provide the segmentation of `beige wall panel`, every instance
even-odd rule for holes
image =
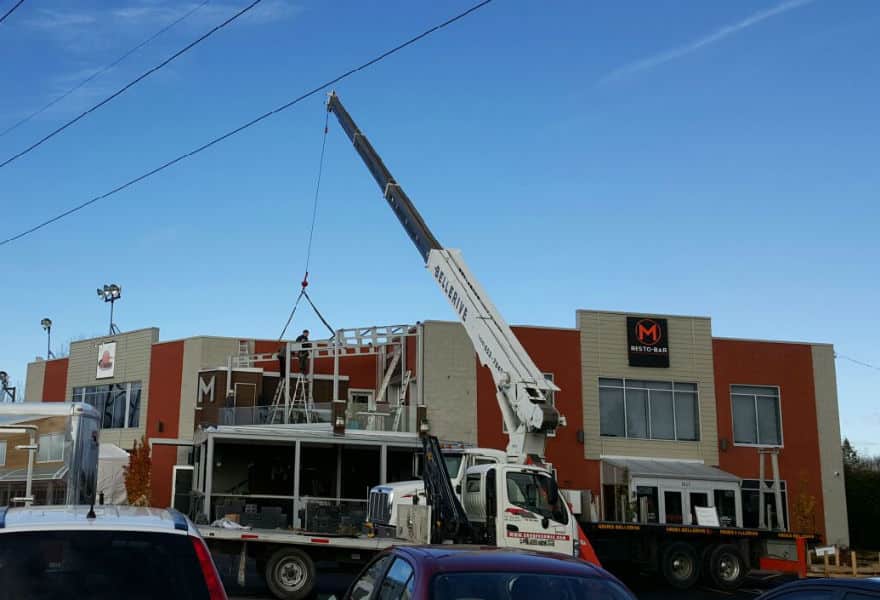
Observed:
[[[670,368],[629,367],[625,317],[646,314],[580,310],[577,314],[577,321],[581,334],[585,445],[585,458],[597,459],[604,455],[631,456],[699,460],[711,465],[718,465],[717,426],[712,353],[711,324],[709,318],[662,315],[647,315],[667,319],[669,342]],[[598,377],[604,377],[697,383],[701,437],[698,442],[681,442],[610,438],[600,437]]]
[[[229,356],[238,354],[239,338],[201,337],[185,339],[184,344],[179,421],[178,438],[184,440],[192,440],[195,418],[195,409],[198,393],[198,370],[208,368],[226,367]],[[224,397],[225,389],[215,388],[215,401]],[[251,342],[249,351],[253,352],[253,343]]]
[[[458,323],[430,321],[424,324],[424,397],[432,433],[441,439],[477,444],[476,390],[476,361],[474,349],[462,325]]]
[[[72,342],[70,346],[70,351],[65,401],[71,401],[73,387],[93,386],[140,381],[142,385],[140,405],[139,428],[105,429],[101,431],[101,442],[112,443],[126,449],[131,449],[134,441],[144,435],[149,397],[149,376],[152,345],[159,340],[159,328],[148,328],[121,334]],[[110,378],[96,379],[97,349],[102,342],[117,341],[114,377]]]
[[[819,440],[822,489],[827,543],[849,546],[848,519],[845,495],[844,469],[842,459],[835,364],[833,347],[829,345],[812,345],[812,357],[815,393]]]
[[[37,361],[28,364],[27,368],[25,390],[26,393],[25,402],[42,402],[42,397],[45,377],[46,361]]]

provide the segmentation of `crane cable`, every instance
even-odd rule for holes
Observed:
[[[306,253],[304,276],[301,282],[301,290],[294,303],[286,323],[278,339],[282,340],[293,318],[301,299],[305,297],[317,316],[330,332],[332,338],[336,332],[329,324],[309,296],[307,292],[311,252],[314,233],[315,229],[321,182],[322,177],[329,121],[329,111],[325,111],[325,119],[315,191],[313,201],[312,217],[309,232]]]

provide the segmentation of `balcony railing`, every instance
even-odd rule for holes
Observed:
[[[266,425],[314,423],[331,423],[332,403],[315,403],[308,410],[300,405],[289,409],[285,418],[285,410],[283,406],[249,406],[220,408],[218,416],[220,425]],[[357,430],[410,432],[414,431],[415,407],[408,406],[396,407],[381,405],[374,411],[350,405],[346,413],[346,428]]]

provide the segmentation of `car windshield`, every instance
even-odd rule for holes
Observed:
[[[443,455],[447,470],[450,478],[455,478],[458,474],[463,458],[462,454],[444,454]]]
[[[563,524],[568,524],[568,514],[553,481],[547,476],[532,472],[526,471],[522,472],[512,472],[507,474],[507,492],[509,502],[518,507]]]
[[[68,600],[108,600],[122,598],[137,600],[160,598],[171,600],[207,600],[209,595],[190,536],[147,532],[105,531],[79,531],[6,532],[0,535],[0,600],[33,600],[61,598]]]
[[[482,572],[441,573],[434,577],[431,586],[431,600],[460,600],[464,599],[495,600],[530,600],[543,598],[549,600],[633,600],[632,596],[621,586],[612,580],[587,577],[564,576],[542,573]]]

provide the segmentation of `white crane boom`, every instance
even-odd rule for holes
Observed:
[[[566,422],[547,398],[560,388],[545,378],[502,317],[465,263],[460,251],[442,247],[405,193],[342,105],[335,93],[331,93],[328,100],[328,110],[333,113],[374,177],[388,202],[426,262],[426,266],[463,324],[481,363],[489,368],[495,384],[497,397],[509,438],[506,456],[513,462],[525,463],[531,458],[543,461],[546,437]]]

